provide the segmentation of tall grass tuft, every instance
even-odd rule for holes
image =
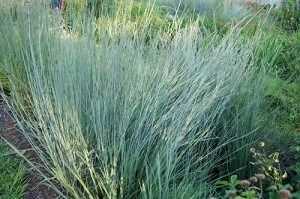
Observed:
[[[15,59],[19,61],[18,70],[12,70],[8,57],[3,56],[1,61],[15,76],[23,75],[27,78],[25,90],[28,95],[21,95],[30,106],[29,112],[21,97],[13,92],[15,115],[21,129],[38,153],[49,173],[48,179],[55,179],[63,186],[68,197],[78,198],[208,198],[214,188],[213,180],[247,166],[249,158],[246,152],[251,144],[265,134],[260,128],[259,113],[263,88],[263,75],[254,70],[253,51],[252,47],[259,38],[247,39],[234,30],[223,38],[202,33],[196,23],[184,28],[164,32],[166,41],[162,42],[160,34],[145,42],[147,34],[147,24],[139,29],[131,23],[118,14],[113,18],[102,17],[101,27],[96,27],[95,22],[88,17],[80,19],[80,24],[76,24],[69,34],[62,34],[52,19],[34,9],[27,18],[18,18],[16,22],[6,22],[7,30],[0,30],[4,46],[0,45],[1,53],[7,48],[15,54]],[[0,19],[1,24],[11,15],[2,13]],[[15,40],[11,43],[13,35],[7,33],[13,29]],[[11,78],[13,86],[17,86],[15,79]],[[75,34],[79,32],[75,27],[80,27],[80,34]],[[144,15],[151,17],[151,12]]]

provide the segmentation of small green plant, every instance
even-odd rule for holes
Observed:
[[[227,187],[225,191],[225,197],[223,198],[237,199],[242,198],[253,199],[261,196],[262,195],[260,192],[256,192],[261,189],[260,188],[254,185],[259,181],[260,184],[262,184],[262,180],[266,177],[262,174],[255,174],[256,177],[252,177],[248,180],[238,180],[236,175],[232,175],[230,179],[230,181],[218,181],[217,184],[220,185],[224,185]]]
[[[300,193],[296,192],[292,193],[295,189],[289,184],[282,184],[283,179],[287,178],[287,173],[281,171],[279,161],[279,153],[277,152],[267,155],[263,152],[258,151],[254,148],[251,148],[250,151],[253,155],[255,161],[253,165],[257,166],[262,173],[256,174],[248,179],[244,180],[238,180],[237,175],[232,175],[229,181],[219,181],[215,184],[221,185],[225,185],[225,196],[222,198],[237,199],[260,199],[264,198],[275,199],[281,199],[298,198],[300,197]],[[263,149],[265,145],[264,141],[259,143],[259,148]]]
[[[255,176],[248,178],[250,179],[244,180],[238,180],[236,175],[231,176],[230,181],[218,181],[217,184],[226,186],[225,194],[226,195],[221,198],[238,199],[259,199],[266,198],[266,197],[270,199],[282,199],[299,198],[300,194],[299,192],[291,193],[293,191],[293,187],[292,186],[288,184],[284,185],[278,184],[279,185],[266,186],[268,185],[264,183],[267,178],[264,174],[255,174]]]
[[[256,150],[255,148],[251,148],[250,151],[253,155],[253,157],[255,160],[255,162],[251,162],[251,164],[258,166],[260,171],[265,175],[270,182],[271,183],[277,185],[282,184],[282,180],[286,178],[288,173],[284,172],[284,173],[281,171],[279,159],[279,153],[275,152],[269,155],[265,154],[263,150],[262,152]],[[262,149],[264,148],[265,144],[264,142],[260,142],[258,146]]]

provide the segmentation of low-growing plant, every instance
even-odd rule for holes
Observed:
[[[251,148],[250,151],[253,155],[253,157],[255,160],[255,162],[252,162],[250,163],[259,167],[260,172],[264,173],[270,181],[271,184],[282,184],[282,180],[288,176],[286,176],[287,174],[285,173],[283,174],[280,168],[279,156],[279,152],[275,152],[269,155],[262,153],[258,151],[254,148]],[[264,142],[260,142],[259,145],[260,148],[264,148],[265,144]]]
[[[0,198],[7,199],[13,198],[14,199],[22,199],[24,195],[25,191],[26,183],[25,173],[26,169],[23,161],[16,160],[16,157],[13,156],[11,152],[7,149],[7,147],[1,139],[0,142]]]
[[[280,167],[279,157],[279,153],[275,152],[269,155],[266,154],[263,150],[265,143],[260,141],[259,146],[259,150],[252,148],[250,150],[255,160],[252,164],[256,166],[261,173],[255,175],[245,180],[238,180],[237,175],[231,176],[230,181],[218,181],[216,184],[224,186],[225,192],[225,198],[240,199],[244,198],[249,199],[254,199],[258,198],[260,199],[264,198],[275,199],[282,199],[297,198],[300,196],[300,192],[294,192],[294,188],[289,184],[283,184],[283,179],[287,178],[287,173],[282,171]],[[259,151],[262,150],[262,152]]]

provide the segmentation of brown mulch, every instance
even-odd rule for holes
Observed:
[[[26,150],[25,155],[30,161],[40,163],[40,161],[37,153],[33,150],[31,146],[23,134],[18,130],[16,122],[15,122],[7,104],[3,99],[1,90],[0,93],[0,126],[3,131],[0,136],[0,139],[4,139],[15,146],[18,150]],[[58,194],[55,191],[44,184],[40,183],[44,180],[42,178],[36,175],[28,170],[26,176],[29,180],[26,188],[25,193],[24,199],[55,199],[60,198]],[[58,183],[53,183],[56,185]],[[47,171],[42,171],[45,172]]]

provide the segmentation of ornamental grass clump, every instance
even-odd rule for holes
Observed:
[[[46,176],[39,172],[51,186],[51,179],[57,180],[64,189],[62,197],[82,198],[208,198],[214,188],[213,177],[227,174],[245,166],[251,156],[245,156],[243,151],[248,151],[248,145],[262,136],[257,120],[263,96],[264,75],[253,69],[253,46],[260,37],[246,39],[234,31],[220,39],[217,34],[207,36],[198,31],[197,23],[172,32],[165,31],[171,39],[163,43],[158,35],[145,42],[147,31],[139,31],[133,27],[132,35],[128,32],[126,20],[122,21],[118,15],[100,28],[100,33],[95,37],[95,24],[93,19],[87,17],[83,25],[82,21],[70,31],[70,37],[63,37],[59,31],[47,31],[56,25],[48,20],[48,15],[36,15],[37,10],[32,10],[32,14],[25,19],[19,18],[15,28],[16,41],[10,49],[19,61],[18,67],[23,70],[27,85],[24,96],[12,90],[12,98],[15,117],[21,130],[35,149],[50,176]],[[11,38],[6,30],[0,30],[1,36],[7,47]],[[214,172],[220,164],[226,165],[225,169]],[[6,18],[4,13],[0,18],[1,24]],[[40,165],[30,163],[38,171]],[[11,63],[3,56],[2,63]],[[11,77],[13,88],[18,86]],[[78,26],[80,26],[80,34],[75,35]],[[15,75],[20,75],[17,70],[13,70]],[[16,43],[23,44],[21,50]],[[215,38],[219,39],[210,42],[206,41]],[[30,102],[29,107],[23,101]]]

